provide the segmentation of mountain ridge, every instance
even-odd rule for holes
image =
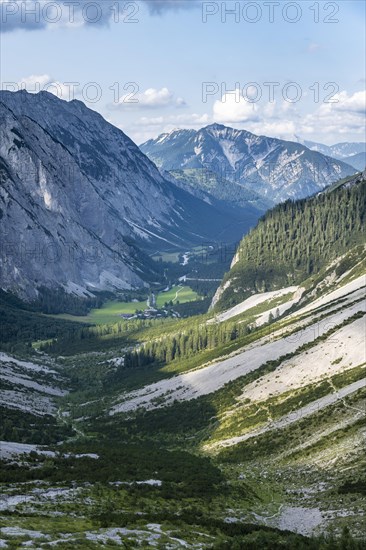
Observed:
[[[354,167],[356,170],[363,171],[366,166],[366,142],[344,142],[335,144],[330,146],[311,141],[303,140],[298,140],[311,150],[320,152],[328,156],[330,156],[336,159],[341,160]]]
[[[219,234],[223,240],[234,241],[254,224],[261,213],[252,208],[246,220],[242,212],[216,200],[209,204],[179,188],[162,176],[156,167],[123,132],[103,119],[101,115],[89,109],[80,101],[65,102],[46,92],[31,94],[23,92],[0,92],[1,143],[0,152],[2,185],[0,198],[2,215],[1,282],[2,287],[24,295],[35,297],[39,286],[61,285],[68,288],[70,284],[97,290],[127,288],[142,286],[148,281],[157,277],[157,266],[144,254],[153,248],[185,249],[214,239]]]
[[[228,180],[244,187],[275,203],[292,198],[302,198],[320,190],[329,184],[343,177],[354,174],[356,170],[345,163],[311,150],[299,143],[256,135],[244,130],[238,130],[219,124],[212,124],[197,131],[191,130],[177,130],[167,134],[162,134],[155,140],[149,140],[139,147],[162,171],[201,169],[216,173],[223,181]]]

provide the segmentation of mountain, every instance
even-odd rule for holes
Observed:
[[[339,159],[346,159],[352,156],[357,154],[366,152],[366,142],[346,142],[338,143],[334,145],[330,146],[323,144],[311,141],[305,140],[301,142],[307,147],[312,150],[317,151],[323,154]]]
[[[365,169],[366,163],[366,142],[346,142],[340,143],[330,146],[306,140],[301,142],[310,149],[343,161],[352,166],[357,170],[362,171]]]
[[[37,293],[37,287],[61,285],[69,291],[85,295],[85,288],[98,290],[142,286],[146,280],[156,279],[156,267],[141,250],[185,249],[203,242],[221,240],[233,242],[254,224],[261,212],[252,207],[247,213],[212,199],[210,204],[187,193],[162,177],[157,168],[124,133],[104,120],[101,115],[89,109],[80,101],[63,101],[48,93],[30,94],[23,92],[0,92],[0,162],[1,172],[0,213],[2,220],[2,242],[0,262],[2,287],[33,298]]]
[[[198,131],[192,130],[176,130],[168,134],[162,134],[156,139],[150,140],[140,146],[141,150],[162,170],[204,170],[215,173],[225,186],[225,181],[229,181],[260,196],[264,199],[277,203],[290,198],[302,198],[320,190],[334,181],[354,173],[355,169],[343,162],[309,149],[302,144],[256,135],[243,130],[237,130],[217,124],[213,124]]]
[[[247,299],[239,286],[233,286],[241,300],[236,306],[194,317],[162,320],[122,320],[91,327],[76,317],[59,318],[41,314],[9,293],[0,290],[2,325],[0,336],[0,451],[2,547],[127,548],[215,549],[356,550],[364,549],[365,457],[365,292],[366,250],[364,237],[365,175],[342,179],[314,198],[282,204],[271,211],[242,243],[243,254],[253,253],[253,277],[245,279]],[[244,273],[248,266],[238,255],[235,265]],[[312,270],[309,278],[307,260]]]
[[[214,300],[215,308],[222,309],[234,306],[255,292],[264,292],[299,284],[313,277],[323,269],[326,264],[357,246],[363,247],[365,239],[366,172],[346,179],[313,197],[296,201],[288,201],[267,212],[252,231],[244,237],[238,249],[230,271],[225,277],[223,283]]]
[[[360,171],[364,170],[366,166],[366,152],[362,152],[357,154],[347,157],[347,163],[354,167],[356,169]]]
[[[178,170],[162,171],[164,177],[172,182],[177,186],[187,191],[193,195],[210,203],[216,200],[221,201],[229,206],[242,209],[246,216],[251,212],[264,212],[273,205],[272,201],[264,198],[242,185],[223,178],[214,172],[204,169],[188,169],[184,170]]]

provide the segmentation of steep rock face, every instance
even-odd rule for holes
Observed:
[[[63,175],[63,179],[68,185],[68,198],[72,204],[77,197],[79,210],[84,216],[95,218],[94,199],[102,199],[110,209],[117,208],[119,215],[123,205],[123,217],[124,231],[132,230],[130,222],[143,219],[143,226],[149,225],[153,227],[155,218],[161,218],[174,203],[174,199],[157,169],[140,151],[136,145],[121,131],[104,120],[101,115],[89,109],[80,101],[64,102],[47,93],[32,95],[25,92],[15,93],[1,92],[0,99],[22,126],[24,130],[27,146],[31,148],[40,145],[35,152],[43,163],[50,162],[50,155],[54,154],[53,161],[58,161],[60,154],[62,164],[67,163],[67,173]],[[42,141],[48,138],[54,143],[46,152],[42,147]],[[33,132],[39,134],[35,140],[30,141]]]
[[[123,240],[126,226],[116,210],[101,200],[100,192],[85,173],[81,171],[73,156],[62,143],[56,141],[50,134],[31,118],[23,116],[18,119],[12,111],[2,104],[0,108],[1,176],[0,200],[2,233],[1,268],[1,287],[34,298],[38,286],[66,285],[70,283],[95,288],[128,288],[132,285],[142,285],[142,280],[136,273],[138,266],[134,264],[129,246]]]
[[[37,287],[44,286],[52,287],[61,285],[72,291],[76,285],[93,289],[107,289],[136,287],[156,276],[155,267],[141,250],[187,247],[219,238],[235,241],[256,222],[261,212],[254,211],[250,219],[244,219],[241,212],[228,209],[218,201],[209,204],[179,188],[162,176],[157,168],[122,131],[105,121],[101,115],[89,109],[79,101],[65,102],[48,93],[30,94],[23,92],[0,92],[0,156],[1,178],[0,201],[1,230],[0,279],[1,287],[29,297],[37,296]]]
[[[163,170],[175,170],[206,169],[219,175],[223,181],[228,180],[244,187],[275,203],[291,198],[293,199],[302,198],[320,190],[334,181],[355,173],[354,169],[343,162],[310,150],[302,144],[256,135],[243,130],[237,130],[216,124],[214,124],[198,131],[190,130],[178,130],[160,136],[141,145],[141,150]]]

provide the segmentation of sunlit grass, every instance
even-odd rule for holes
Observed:
[[[120,320],[120,316],[124,314],[133,314],[138,310],[145,310],[147,307],[147,300],[134,302],[108,301],[100,308],[91,310],[87,316],[77,316],[66,314],[61,314],[51,316],[61,319],[75,321],[82,323],[97,324],[113,324]],[[180,285],[171,288],[168,292],[162,292],[157,295],[157,308],[163,308],[166,302],[176,304],[177,302],[182,303],[198,300],[199,298],[198,294],[189,287]]]

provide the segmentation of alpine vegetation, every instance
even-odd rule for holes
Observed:
[[[75,3],[1,1],[3,59],[0,110],[0,548],[209,550],[359,550],[365,548],[366,260],[366,188],[364,118],[364,3],[354,1],[309,3],[205,2],[191,0],[85,1]]]

